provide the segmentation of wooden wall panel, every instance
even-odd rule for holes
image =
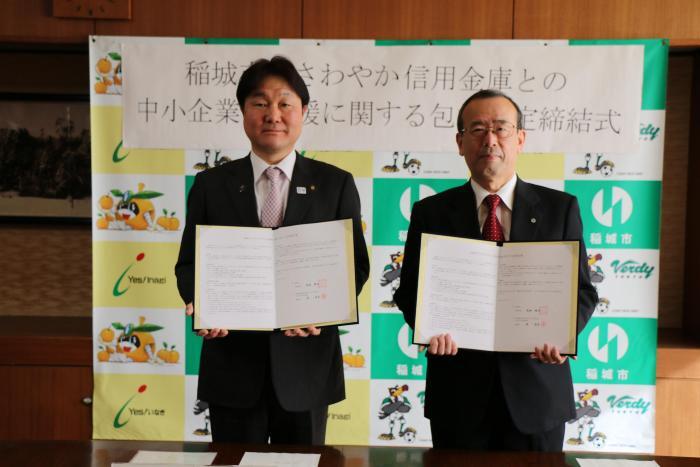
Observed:
[[[3,298],[3,305],[0,309],[0,315],[71,316],[92,316],[92,270],[91,231],[90,226],[33,225],[6,225],[0,225],[0,242],[3,254],[3,265],[0,274],[0,294]]]
[[[700,404],[696,401],[700,400],[700,379],[691,380],[658,378],[657,382],[656,397],[656,455],[670,456],[700,457],[700,416]]]
[[[138,0],[132,2],[132,20],[96,20],[96,35],[122,35],[165,36],[245,38],[301,38],[301,0],[266,0],[262,1],[240,0]]]
[[[672,44],[700,43],[700,2],[693,0],[514,0],[514,39],[589,38],[650,38],[659,37],[673,39]]]
[[[414,0],[303,0],[303,38],[319,39],[474,39],[478,38],[509,39],[512,35],[512,16],[513,0],[495,0],[488,2],[477,0],[444,0],[436,1]]]
[[[61,19],[52,17],[52,0],[3,0],[0,4],[0,41],[6,42],[25,43],[38,42],[61,43],[87,43],[88,36],[94,33],[94,21],[79,19]]]
[[[656,455],[687,456],[700,457],[700,403],[700,351],[691,340],[684,338],[680,331],[662,330],[659,334],[659,340],[667,343],[665,347],[657,349],[656,421]]]

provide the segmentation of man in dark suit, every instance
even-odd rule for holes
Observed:
[[[456,139],[460,155],[464,157],[471,172],[471,178],[466,184],[419,201],[413,207],[405,249],[400,285],[394,297],[408,324],[414,327],[421,234],[426,233],[501,241],[581,240],[583,234],[577,198],[565,193],[524,182],[515,175],[516,160],[525,142],[521,111],[509,97],[497,91],[479,91],[464,102],[458,116]],[[448,333],[432,337],[428,349],[428,366],[426,380],[425,416],[430,419],[434,447],[482,450],[521,450],[562,451],[565,421],[575,417],[572,380],[568,361],[555,346],[544,343],[534,349],[532,354],[478,351],[459,349]],[[598,297],[589,279],[585,248],[582,243],[579,271],[578,330],[582,330],[593,312]]]
[[[307,87],[291,62],[281,56],[270,60],[262,59],[252,64],[242,75],[237,90],[237,98],[243,113],[243,126],[253,148],[248,156],[198,174],[189,194],[187,218],[176,268],[178,287],[189,314],[193,313],[195,233],[195,225],[259,226],[274,227],[351,218],[353,223],[356,292],[360,291],[369,274],[369,261],[360,221],[360,199],[351,174],[330,165],[305,158],[293,150],[301,131],[309,99]],[[199,331],[204,338],[200,364],[198,398],[209,403],[213,441],[324,444],[328,405],[345,398],[342,357],[337,327],[309,328],[277,332],[230,332],[218,329]]]

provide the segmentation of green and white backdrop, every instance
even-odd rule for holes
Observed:
[[[454,144],[456,113],[464,99],[480,88],[497,88],[512,96],[524,110],[529,140],[517,166],[520,177],[574,194],[579,198],[592,278],[601,298],[594,315],[579,337],[579,359],[572,363],[578,418],[566,424],[565,450],[654,452],[656,340],[659,273],[659,228],[668,44],[664,40],[584,41],[410,41],[217,40],[94,36],[90,38],[91,109],[93,186],[94,340],[94,438],[128,439],[210,440],[207,407],[195,398],[201,340],[193,334],[175,287],[173,270],[183,226],[187,193],[197,172],[248,154],[234,91],[239,76],[252,59],[281,53],[292,59],[309,86],[312,100],[299,149],[305,156],[330,162],[353,173],[361,196],[364,231],[372,262],[371,275],[360,297],[360,324],[341,328],[348,399],[330,408],[327,442],[337,444],[430,446],[429,422],[423,417],[426,359],[411,342],[411,332],[390,298],[398,277],[411,205],[416,200],[464,183],[469,173]],[[378,416],[392,389],[399,387],[408,412],[385,418]],[[455,402],[466,405],[479,403],[460,398],[460,388],[455,388]]]

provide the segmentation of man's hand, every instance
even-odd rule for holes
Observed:
[[[452,339],[449,333],[433,336],[430,341],[428,348],[428,353],[436,355],[456,355],[458,351],[458,347],[456,342]]]
[[[212,329],[208,330],[206,329],[202,329],[197,331],[198,335],[206,339],[210,339],[218,337],[226,337],[228,334],[228,330],[224,329]],[[194,310],[192,301],[186,305],[186,315],[190,316],[193,315]]]
[[[529,356],[530,358],[539,360],[541,363],[555,364],[559,365],[565,362],[568,356],[562,356],[559,352],[558,348],[554,345],[544,344],[543,348],[535,347],[535,352]]]
[[[319,335],[321,333],[321,329],[314,326],[312,326],[305,328],[299,328],[289,329],[284,331],[285,336],[290,337],[296,337],[294,336],[302,337],[306,337],[310,335],[315,336]]]
[[[219,329],[216,328],[212,329],[202,329],[197,332],[198,335],[206,339],[210,339],[218,337],[226,337],[228,334],[228,330],[224,329]]]

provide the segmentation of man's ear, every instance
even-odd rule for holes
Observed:
[[[304,116],[305,117],[308,110],[308,105],[303,105],[302,108],[302,116]]]
[[[518,147],[519,153],[523,148],[525,143],[526,137],[526,133],[524,129],[519,129],[517,133],[518,143]]]
[[[456,143],[458,147],[458,152],[460,156],[464,156],[464,154],[462,152],[462,147],[463,133],[461,132],[457,132],[456,135]]]

